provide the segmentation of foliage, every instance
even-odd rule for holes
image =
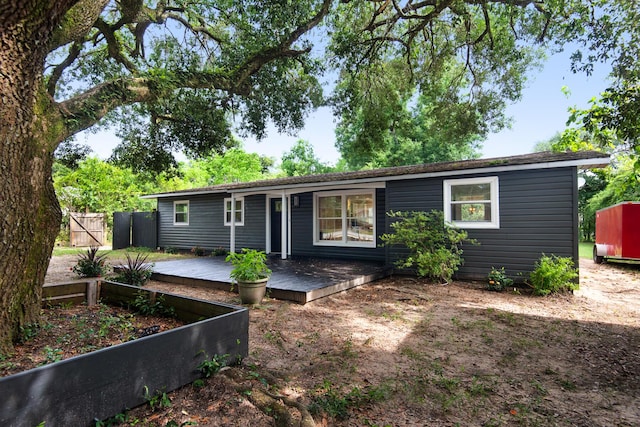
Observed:
[[[131,307],[142,315],[157,315],[169,317],[175,317],[175,307],[165,305],[165,299],[164,295],[159,295],[153,302],[150,298],[148,293],[140,291],[138,291],[134,300],[131,304]]]
[[[595,237],[595,217],[598,210],[626,201],[633,201],[640,200],[640,175],[635,166],[636,160],[628,156],[622,155],[616,155],[612,161],[610,166],[602,170],[592,170],[581,175],[585,181],[579,191],[578,207],[581,217],[581,240],[592,241]]]
[[[308,141],[300,139],[296,143],[290,150],[282,155],[282,159],[281,168],[287,176],[302,176],[332,172],[332,168],[322,163],[315,155],[313,147]]]
[[[478,157],[479,139],[488,132],[485,121],[480,121],[467,106],[450,103],[446,106],[439,104],[437,98],[443,96],[449,89],[445,81],[424,89],[418,96],[414,97],[405,65],[390,63],[361,72],[358,78],[357,89],[343,85],[338,87],[336,99],[352,97],[349,107],[343,107],[342,116],[336,130],[336,145],[350,169],[372,168],[459,160]]]
[[[464,241],[474,244],[475,240],[468,238],[468,234],[445,223],[442,211],[433,210],[429,212],[420,211],[406,212],[397,212],[391,211],[387,215],[395,221],[391,223],[392,233],[382,235],[381,239],[385,245],[402,245],[408,249],[409,254],[395,262],[399,268],[416,268],[417,276],[448,283],[463,262],[461,245]]]
[[[281,131],[292,131],[303,127],[303,116],[322,99],[317,77],[322,70],[321,64],[310,56],[310,44],[303,35],[317,26],[329,10],[329,2],[315,1],[250,5],[239,2],[209,0],[203,3],[186,3],[179,6],[150,2],[118,3],[94,17],[85,30],[72,39],[62,40],[48,58],[48,89],[51,96],[72,98],[80,93],[90,93],[93,87],[105,82],[94,98],[82,103],[69,103],[75,110],[69,112],[76,122],[72,128],[90,125],[106,114],[108,122],[119,126],[117,134],[122,141],[110,159],[116,164],[144,173],[158,173],[178,169],[174,153],[182,152],[192,159],[220,154],[237,145],[230,130],[234,124],[244,133],[262,138],[270,121]]]
[[[506,273],[504,267],[502,267],[499,269],[492,267],[487,280],[487,289],[493,291],[501,291],[505,289],[513,284],[513,279],[509,278]]]
[[[78,168],[80,162],[86,160],[93,150],[88,146],[83,144],[79,144],[69,140],[64,140],[57,148],[54,153],[56,161],[68,168],[74,170]]]
[[[91,246],[83,253],[79,253],[77,263],[72,268],[73,272],[77,274],[80,277],[101,277],[108,271],[108,267],[106,264],[107,253],[97,254],[100,248],[96,246]]]
[[[536,263],[534,271],[530,275],[530,283],[533,289],[534,294],[543,296],[552,293],[577,290],[580,286],[575,281],[578,277],[578,273],[571,258],[567,257],[559,257],[555,255],[548,256],[543,254]]]
[[[199,257],[204,256],[206,255],[206,251],[204,248],[197,246],[195,246],[190,249],[191,254],[192,254]]]
[[[346,420],[349,416],[349,409],[382,401],[389,397],[389,390],[385,387],[372,386],[362,389],[358,387],[353,387],[348,393],[343,393],[339,388],[335,388],[330,381],[325,380],[321,388],[322,393],[316,396],[309,408],[310,412],[318,414],[322,411],[331,417],[338,420]]]
[[[204,361],[199,364],[197,368],[202,374],[205,378],[209,378],[219,372],[227,363],[229,356],[228,354],[222,355],[215,354],[210,359],[207,355]]]
[[[212,252],[212,256],[224,256],[228,255],[228,251],[226,248],[222,247],[215,247]]]
[[[143,286],[150,278],[153,272],[153,263],[147,263],[147,255],[142,253],[137,253],[134,259],[129,253],[126,253],[126,264],[120,266],[114,280],[123,283],[135,286]]]
[[[97,212],[105,214],[108,226],[112,227],[113,213],[121,211],[141,211],[150,210],[155,207],[153,201],[141,199],[141,195],[152,192],[152,184],[128,169],[123,169],[105,162],[94,157],[90,157],[80,162],[76,169],[70,169],[60,164],[56,166],[54,174],[54,184],[59,202],[66,217],[71,212]],[[68,216],[66,221],[68,225]]]
[[[178,249],[174,247],[169,246],[164,248],[164,252],[168,254],[175,254],[179,253],[179,251]]]
[[[267,257],[265,252],[247,248],[243,248],[240,253],[234,252],[230,253],[226,258],[226,261],[231,263],[233,268],[230,274],[231,278],[237,281],[243,281],[248,282],[255,281],[269,277],[272,272],[268,267],[266,262]]]
[[[172,406],[171,400],[165,391],[158,390],[154,395],[151,395],[147,386],[144,386],[144,397],[149,405],[151,410],[154,411],[157,409],[168,408]]]

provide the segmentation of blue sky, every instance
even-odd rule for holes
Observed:
[[[520,102],[508,107],[507,115],[513,119],[511,128],[489,136],[483,144],[482,158],[530,153],[537,142],[546,140],[564,129],[568,114],[567,109],[572,106],[586,107],[590,99],[596,96],[607,87],[606,75],[608,67],[598,66],[590,77],[583,74],[573,74],[570,70],[569,53],[553,55],[545,64],[543,70],[531,76]],[[244,149],[249,152],[255,152],[280,159],[283,153],[289,150],[299,138],[312,142],[317,157],[325,163],[334,164],[339,156],[334,144],[335,140],[334,132],[335,120],[329,108],[321,108],[308,117],[305,128],[299,132],[297,136],[281,135],[271,126],[267,138],[259,142],[251,139],[244,139]],[[110,132],[101,132],[78,137],[78,142],[88,143],[97,155],[102,158],[107,158],[119,140]],[[568,87],[570,93],[567,97],[562,91],[563,86]]]

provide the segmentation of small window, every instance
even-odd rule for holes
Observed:
[[[174,225],[189,225],[189,201],[174,201]]]
[[[224,198],[224,225],[231,226],[232,217],[235,217],[235,225],[240,226],[244,225],[244,198],[235,198],[235,209],[232,209],[232,198]]]
[[[476,178],[449,180],[444,180],[444,211],[445,221],[462,228],[499,228],[498,191],[498,177],[488,177],[486,178]]]

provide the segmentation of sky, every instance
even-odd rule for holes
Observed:
[[[588,107],[588,101],[603,91],[607,86],[607,70],[605,66],[597,67],[592,75],[574,74],[570,71],[569,52],[552,56],[545,64],[542,70],[531,75],[521,101],[508,107],[505,114],[513,119],[511,128],[488,136],[487,140],[482,144],[482,158],[488,158],[530,153],[537,142],[547,140],[565,128],[569,108],[573,106],[580,108]],[[244,149],[248,152],[256,152],[279,160],[284,152],[289,151],[298,139],[308,140],[313,146],[315,154],[322,162],[333,165],[339,159],[339,154],[335,147],[335,119],[330,108],[324,107],[312,113],[307,119],[306,126],[295,136],[279,134],[274,127],[270,127],[266,138],[258,142],[253,139],[244,139]],[[102,131],[96,134],[86,133],[78,137],[77,142],[89,144],[99,158],[106,159],[119,141],[112,132]],[[568,97],[562,90],[563,85],[569,89]]]

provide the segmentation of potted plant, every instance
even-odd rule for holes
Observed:
[[[252,249],[243,248],[241,253],[231,253],[226,257],[226,261],[231,263],[234,267],[229,275],[237,284],[240,297],[243,304],[257,304],[261,302],[266,292],[266,285],[272,271],[268,267],[266,263],[267,258],[265,252]]]

